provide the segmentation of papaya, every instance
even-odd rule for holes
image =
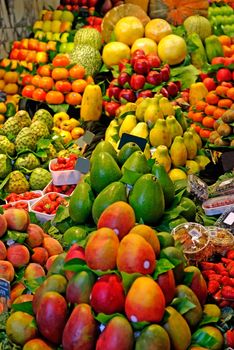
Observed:
[[[162,188],[164,196],[165,202],[165,206],[168,207],[169,207],[173,200],[175,195],[175,188],[173,183],[166,171],[165,167],[162,165],[155,163],[152,168],[152,173],[158,180]]]
[[[94,197],[92,190],[89,184],[85,182],[80,182],[76,187],[70,198],[69,205],[69,213],[72,220],[77,224],[84,224],[90,216],[91,214]]]
[[[80,116],[81,120],[86,121],[96,121],[100,119],[102,112],[102,92],[100,86],[96,84],[88,84],[85,88],[82,98],[80,113]]]
[[[148,165],[147,160],[143,152],[141,151],[137,151],[133,153],[132,153],[127,160],[126,160],[121,169],[124,175],[124,173],[125,169],[133,171],[141,174],[145,174],[149,172],[150,170],[149,166]]]
[[[127,143],[123,145],[118,154],[118,163],[122,166],[127,159],[136,151],[140,151],[141,150],[138,144],[137,144],[133,142],[127,142]]]
[[[98,153],[99,154],[101,152],[105,152],[109,153],[117,162],[117,153],[113,146],[110,142],[105,140],[101,140],[96,146],[92,153],[91,157],[90,158],[90,162],[92,163]]]
[[[122,201],[127,202],[127,197],[126,186],[124,183],[117,181],[111,183],[107,186],[98,194],[93,203],[92,210],[92,216],[95,223],[97,223],[99,218],[104,210],[106,208],[111,204],[118,201]]]

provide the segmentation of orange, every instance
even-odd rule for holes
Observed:
[[[52,89],[54,85],[54,82],[52,78],[50,77],[44,76],[40,79],[39,83],[39,87],[45,90],[46,91],[48,91]]]
[[[210,130],[204,129],[201,128],[199,132],[200,137],[203,138],[209,138],[211,131]]]
[[[38,75],[33,76],[31,83],[33,85],[37,87],[39,87],[40,79],[41,81],[41,76],[37,74]]]
[[[10,72],[6,72],[4,76],[4,81],[7,83],[17,83],[19,76],[20,75],[16,72],[14,72],[8,71]]]
[[[230,99],[221,99],[220,101],[219,99],[218,106],[218,107],[223,108],[227,108],[227,109],[231,108],[231,107],[233,103],[234,102]]]
[[[46,102],[49,104],[62,104],[64,101],[64,96],[61,92],[57,91],[49,91],[46,95]]]
[[[80,93],[76,92],[72,92],[68,93],[65,97],[65,102],[71,105],[80,105],[82,100],[82,97]]]
[[[223,114],[224,114],[226,110],[221,108],[216,108],[213,114],[213,116],[216,120],[217,119],[221,118]]]
[[[0,78],[1,80],[4,76],[6,72],[4,69],[0,69]]]
[[[116,262],[117,254],[119,246],[119,240],[113,229],[107,228],[108,227],[103,227],[93,232],[88,240],[87,244],[85,248],[85,256],[87,265],[92,269],[104,271],[110,269],[114,269],[116,266]]]
[[[203,118],[202,123],[205,127],[209,128],[213,128],[213,127],[215,120],[214,118],[207,116]]]
[[[17,94],[18,92],[18,85],[15,83],[7,83],[4,87],[3,91],[7,94],[12,95]]]
[[[147,55],[150,53],[157,53],[157,45],[155,41],[149,38],[140,38],[135,40],[131,48],[131,54],[135,51],[139,49],[143,50],[146,55]]]
[[[108,66],[118,65],[121,60],[124,59],[129,59],[130,57],[130,48],[125,43],[114,41],[115,42],[110,42],[104,46],[102,56],[103,62]]]
[[[72,91],[80,93],[83,93],[85,89],[85,87],[89,84],[85,81],[87,80],[82,79],[78,79],[72,82]]]
[[[52,63],[54,67],[64,67],[69,65],[70,63],[70,61],[67,55],[65,54],[58,54],[53,58]]]
[[[74,79],[80,79],[84,78],[85,74],[85,68],[82,66],[78,64],[76,64],[71,68],[69,70],[69,76]]]
[[[171,34],[169,34],[161,39],[158,44],[158,55],[160,59],[164,62],[169,64],[170,65],[176,65],[180,63],[185,59],[187,52],[187,46],[185,40],[181,37],[177,35]]]
[[[217,106],[211,105],[208,104],[205,108],[204,112],[205,112],[206,115],[213,115],[216,109],[216,107]]]
[[[69,74],[68,70],[66,68],[62,67],[57,67],[52,70],[52,78],[55,80],[64,80],[68,78]]]
[[[5,82],[2,78],[0,81],[0,91],[4,89],[5,83]]]
[[[152,39],[156,42],[159,43],[160,40],[164,37],[172,33],[172,30],[170,24],[165,20],[160,18],[156,18],[151,20],[146,24],[145,29],[145,37]]]
[[[139,224],[135,226],[129,231],[129,234],[137,234],[143,237],[152,247],[153,248],[157,258],[160,252],[160,243],[158,238],[154,229],[147,225],[141,224]]]
[[[121,18],[116,24],[114,29],[114,33],[116,40],[130,46],[134,43],[135,40],[143,37],[144,33],[144,27],[141,21],[141,20],[134,16],[128,16]]]
[[[206,101],[208,104],[217,105],[219,100],[219,97],[213,92],[209,92],[206,97]]]
[[[220,85],[218,86],[217,86],[215,91],[217,94],[218,95],[222,97],[226,97],[227,95],[227,91],[228,93],[229,88],[225,86]]]

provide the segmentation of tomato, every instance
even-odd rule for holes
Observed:
[[[22,95],[23,97],[32,98],[33,93],[35,89],[36,89],[34,85],[27,85],[23,88],[22,93]]]
[[[83,66],[77,64],[75,65],[71,68],[69,70],[69,76],[74,79],[80,79],[84,78],[85,74],[85,70]]]
[[[70,104],[71,105],[80,105],[81,103],[82,97],[80,93],[76,92],[71,92],[67,94],[65,98],[66,103]]]
[[[36,88],[33,92],[32,97],[34,100],[42,102],[45,101],[46,97],[46,92],[42,89],[40,88]]]
[[[35,85],[33,86],[39,87],[39,83],[41,79],[41,76],[37,74],[38,75],[33,76],[32,81],[31,80],[32,85]]]
[[[51,76],[52,69],[51,69],[50,65],[47,64],[47,65],[38,66],[40,67],[37,69],[37,73],[41,76],[49,76],[47,77]]]
[[[61,67],[57,67],[52,70],[52,78],[57,81],[58,80],[64,80],[68,78],[69,74],[68,70],[65,68]]]
[[[33,76],[29,74],[27,74],[23,76],[22,79],[22,83],[20,83],[24,86],[33,84],[32,83],[32,80]]]
[[[67,93],[71,91],[72,87],[71,83],[69,81],[63,80],[58,80],[57,82],[56,80],[55,87],[57,91],[59,91],[63,93]]]
[[[46,102],[49,104],[62,104],[64,101],[64,96],[61,92],[57,91],[49,91],[46,95]]]
[[[39,87],[45,90],[46,91],[48,91],[52,89],[54,85],[54,82],[52,78],[50,77],[42,77],[39,82]]]
[[[53,66],[56,67],[65,67],[69,65],[70,63],[70,61],[67,55],[63,54],[57,54],[52,61]]]
[[[206,129],[202,129],[202,127],[199,132],[200,136],[200,137],[205,138],[209,138],[211,131]]]

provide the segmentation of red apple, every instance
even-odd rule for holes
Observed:
[[[118,84],[123,87],[126,83],[130,83],[130,75],[125,72],[121,72],[119,75],[118,80]]]
[[[164,66],[161,70],[162,77],[162,81],[165,82],[169,80],[170,76],[170,69],[167,69],[169,68]]]
[[[133,74],[131,77],[130,81],[130,85],[132,89],[137,91],[138,90],[142,89],[143,88],[145,83],[145,79],[144,75],[138,74]]]
[[[201,72],[199,75],[199,76],[202,81],[206,78],[210,76],[206,73]]]
[[[146,77],[146,81],[151,84],[156,86],[161,84],[162,82],[162,76],[161,72],[152,70],[152,71],[149,72]]]
[[[23,86],[30,85],[31,85],[32,79],[32,75],[28,74],[25,74],[22,79],[22,84]]]
[[[12,59],[16,59],[17,60],[19,55],[20,49],[16,48],[13,48],[10,53],[9,58]]]
[[[225,60],[225,57],[215,57],[211,60],[211,64],[214,65],[220,64],[224,64]]]
[[[222,81],[220,85],[223,86],[230,88],[234,87],[233,86],[232,82],[228,82],[224,81],[223,83]],[[233,73],[233,81],[234,79],[234,71]]]
[[[124,99],[129,102],[135,102],[136,100],[136,96],[134,92],[132,91],[134,90],[128,89],[122,89],[119,95],[119,99]]]
[[[178,89],[177,85],[173,82],[169,82],[166,87],[167,90],[169,94],[169,96],[174,97],[177,95],[179,90]]]
[[[169,94],[166,88],[164,87],[162,87],[160,91],[161,94],[165,97],[169,98]]]
[[[114,101],[109,101],[111,102],[106,102],[104,106],[105,111],[106,115],[112,118],[113,117],[115,117],[116,113],[116,112],[120,106],[120,103],[118,103]]]
[[[18,60],[25,60],[27,56],[28,52],[28,50],[24,49],[20,49],[18,55]]]
[[[29,38],[28,40],[28,38],[24,38],[21,40],[21,44],[20,48],[23,49],[28,49]]]
[[[216,74],[216,78],[218,82],[229,81],[233,80],[232,79],[232,73],[229,69],[225,68],[221,68],[221,70],[220,68]]]
[[[145,52],[143,50],[139,49],[138,49],[134,51],[131,56],[131,58],[130,63],[133,67],[135,63],[138,58],[145,58],[146,56],[145,57]]]
[[[150,54],[146,55],[146,58],[149,63],[151,68],[159,68],[161,64],[161,61],[158,55],[153,53],[148,53]]]
[[[213,78],[208,77],[204,79],[203,82],[203,83],[206,87],[208,91],[211,91],[216,89],[217,85],[214,79],[215,78]]]
[[[140,92],[137,94],[138,99],[139,98],[141,97],[143,98],[150,97],[150,98],[154,96],[154,93],[150,90],[144,90]]]
[[[21,42],[19,41],[14,41],[12,45],[12,49],[16,49],[14,48],[20,49],[21,45]]]
[[[138,56],[134,64],[134,71],[139,74],[148,74],[149,70],[150,72],[150,67],[149,63],[146,58],[138,58]]]
[[[38,40],[33,38],[30,38],[28,42],[28,49],[31,50],[36,50],[37,52],[38,44]]]
[[[119,63],[118,68],[119,66],[119,70],[120,72],[124,69],[126,69],[126,65],[131,63],[130,62],[129,60],[125,58],[126,59],[122,59]]]
[[[110,86],[108,89],[108,95],[111,99],[113,97],[117,100],[119,99],[119,95],[121,91],[121,88],[117,86]]]

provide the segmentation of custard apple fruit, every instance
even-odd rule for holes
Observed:
[[[31,125],[31,121],[32,122],[28,112],[24,110],[20,110],[18,111],[17,111],[14,117],[15,117],[19,118],[21,123],[22,127],[29,127]]]
[[[14,143],[10,142],[8,138],[6,136],[0,135],[0,154],[8,154],[10,156],[14,156],[15,152],[15,147]]]
[[[30,127],[31,131],[37,138],[38,141],[40,138],[44,138],[49,137],[50,133],[49,134],[49,130],[47,126],[43,121],[38,120],[34,122],[33,122]]]
[[[22,168],[29,169],[27,170],[32,170],[40,166],[40,160],[32,153],[23,153],[25,154],[21,154],[16,160],[14,164],[14,168],[18,170],[22,170]]]
[[[0,154],[0,179],[4,179],[12,170],[12,165],[11,161],[6,154]]]
[[[26,127],[22,129],[17,136],[15,142],[16,147],[16,151],[19,152],[26,150],[29,150],[34,151],[36,147],[36,143],[37,139],[36,137],[32,131],[29,127]]]
[[[37,167],[39,168],[34,169],[31,174],[29,180],[30,185],[32,190],[43,190],[48,184],[52,179],[51,173],[47,170],[42,168]]]
[[[53,126],[53,118],[49,111],[48,111],[44,109],[40,109],[38,110],[37,110],[32,119],[32,123],[39,120],[44,122],[50,131],[52,130]]]
[[[16,193],[18,194],[23,193],[27,191],[29,191],[30,187],[29,183],[26,178],[24,174],[17,170],[10,173],[9,179],[5,187],[5,190],[9,193]]]
[[[15,116],[13,117],[9,117],[11,118],[7,119],[3,126],[3,130],[6,135],[13,134],[11,135],[17,136],[21,129],[22,129],[22,125],[19,117],[15,117]]]

